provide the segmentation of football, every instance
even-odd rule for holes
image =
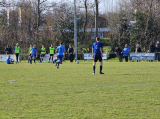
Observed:
[[[79,61],[75,62],[78,64],[79,64]]]

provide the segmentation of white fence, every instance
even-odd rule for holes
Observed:
[[[44,55],[43,61],[49,61],[50,54],[45,54],[45,57]],[[57,59],[57,55],[55,54],[54,53],[53,60]],[[50,61],[51,61],[51,60],[50,59]]]
[[[92,55],[92,53],[84,53],[84,60],[93,60]],[[103,55],[102,59],[105,60],[107,60],[107,54],[103,54]]]
[[[130,53],[130,60],[155,60],[155,53]]]

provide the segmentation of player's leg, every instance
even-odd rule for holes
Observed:
[[[93,74],[95,74],[95,68],[97,60],[97,56],[94,56],[93,69]]]
[[[32,64],[32,54],[30,57],[30,64]]]
[[[36,56],[33,57],[34,64],[37,64],[35,62]]]
[[[59,68],[59,64],[61,63],[63,59],[63,55],[59,55],[58,57],[57,68]]]
[[[11,60],[11,64],[14,64],[14,60]]]
[[[42,62],[45,55],[43,53],[42,58]]]
[[[126,62],[128,62],[128,56],[126,56]]]
[[[65,54],[63,54],[63,59],[61,60],[65,62]]]
[[[44,54],[41,54],[40,57],[40,64],[43,60]]]
[[[51,58],[51,54],[50,54],[48,63],[49,63]]]
[[[19,53],[17,53],[16,56],[16,61],[18,64],[18,59]]]
[[[43,60],[43,56],[42,54],[41,61],[42,63]]]
[[[104,74],[102,71],[102,67],[103,63],[102,58],[103,57],[99,56],[100,66],[100,74]]]
[[[57,55],[57,59],[56,58],[53,62],[53,64],[57,62],[56,61],[58,60],[58,57]],[[57,64],[56,65],[57,67]]]
[[[96,62],[94,60],[93,67],[93,74],[95,74],[95,70]]]
[[[42,54],[40,54],[40,62],[38,63],[41,63],[41,60]]]
[[[52,57],[52,63],[53,61],[53,55]]]
[[[30,54],[28,57],[28,64],[30,61]]]
[[[125,55],[125,62],[127,62],[127,59]]]

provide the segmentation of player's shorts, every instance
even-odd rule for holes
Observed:
[[[41,57],[44,57],[45,55],[46,54],[41,54]]]
[[[62,63],[63,55],[58,55],[58,61],[59,59]]]
[[[97,62],[99,60],[100,63],[102,60],[102,56],[100,56],[96,55],[95,57],[94,55],[94,62]]]
[[[36,55],[32,55],[31,53],[30,58],[36,57]]]
[[[50,54],[50,57],[54,55],[55,54]]]

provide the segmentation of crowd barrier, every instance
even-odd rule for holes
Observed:
[[[0,54],[0,61],[6,61],[8,57],[8,55],[4,54]],[[12,54],[10,54],[10,58],[14,60],[16,60],[16,56]],[[20,56],[18,60],[20,61]]]
[[[156,58],[155,53],[130,53],[130,60],[155,60]]]
[[[156,53],[158,52],[154,53],[130,53],[129,56],[129,60],[154,60],[152,61],[157,60],[158,54],[160,54],[160,53]],[[78,53],[77,55],[77,59],[80,60],[85,60],[83,61],[89,60],[93,60],[92,55],[91,53]],[[118,57],[115,53],[104,53],[103,56],[103,58],[101,59],[105,60],[109,60],[113,58]],[[16,56],[12,54],[0,54],[0,61],[7,61],[5,60],[9,57],[7,56],[10,55],[12,59],[16,60]],[[20,54],[19,57],[19,61],[23,60],[27,60],[29,56],[27,55],[29,54]],[[45,55],[43,60],[46,61],[50,60],[49,59],[49,56],[51,55],[47,54]],[[64,59],[67,60],[69,60],[68,54],[66,54]],[[57,55],[55,54],[53,58],[54,60],[57,59]],[[37,59],[41,58],[40,57],[40,54],[39,53]],[[74,53],[73,56],[74,58]]]
[[[84,53],[84,61],[87,60],[93,60],[92,55],[92,53]],[[106,55],[104,52],[103,54],[102,60],[103,58],[103,60],[107,60],[107,52]]]

